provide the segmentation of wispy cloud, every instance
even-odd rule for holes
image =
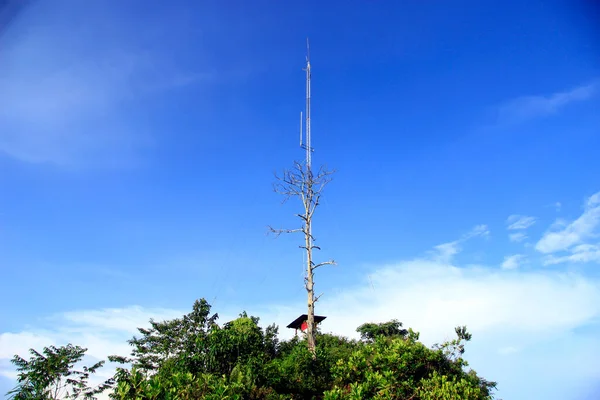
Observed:
[[[452,259],[454,255],[458,254],[460,251],[459,241],[452,241],[454,242],[449,242],[438,245],[433,248],[437,254],[436,259],[441,262],[449,263]]]
[[[584,241],[594,236],[596,230],[600,224],[600,192],[589,197],[585,202],[583,214],[574,221],[565,225],[563,220],[558,221],[554,224],[555,228],[545,233],[541,239],[535,244],[535,249],[540,252],[546,254],[569,250],[573,245],[583,244]]]
[[[524,241],[528,238],[527,234],[523,231],[527,229],[537,222],[536,218],[531,216],[515,215],[511,215],[506,219],[507,230],[512,231],[516,230],[520,232],[509,233],[508,237],[511,242],[519,243]]]
[[[454,255],[458,254],[461,250],[461,244],[470,239],[479,236],[484,237],[488,237],[490,232],[487,225],[478,225],[471,229],[468,233],[464,234],[461,238],[454,241],[441,244],[434,247],[433,252],[435,259],[439,261],[439,262],[450,263]]]
[[[88,349],[83,361],[89,363],[107,359],[108,355],[130,355],[131,348],[126,341],[139,332],[136,327],[148,327],[150,318],[158,321],[180,317],[184,312],[176,310],[156,308],[145,308],[138,306],[95,310],[71,311],[50,316],[44,320],[38,321],[37,326],[20,332],[0,332],[0,375],[12,380],[16,380],[16,373],[9,360],[16,354],[27,358],[30,347],[39,350],[50,345],[61,346],[69,343],[81,346]],[[115,374],[115,366],[109,363],[90,378],[90,384],[98,385]],[[105,393],[98,397],[103,400],[108,398],[109,394]]]
[[[25,355],[31,347],[37,348],[50,345],[63,345],[69,343],[77,344],[88,348],[88,355],[97,359],[102,359],[111,354],[129,354],[130,349],[126,342],[130,338],[137,333],[137,327],[147,327],[151,317],[158,321],[181,316],[182,312],[178,310],[155,308],[145,308],[138,306],[129,306],[131,307],[93,310],[71,311],[50,316],[43,320],[39,321],[36,329],[16,333],[10,332],[0,333],[0,359],[10,359],[14,354]],[[0,374],[5,374],[1,370]]]
[[[550,255],[544,257],[543,261],[544,265],[551,265],[565,263],[582,263],[595,262],[600,263],[600,244],[582,244],[572,248],[569,254],[560,256]]]
[[[463,238],[467,239],[480,236],[483,237],[488,237],[490,233],[488,226],[484,224],[481,224],[476,226]]]
[[[594,97],[598,92],[600,88],[600,81],[596,80],[594,82],[579,86],[567,91],[554,93],[549,95],[538,95],[521,97],[508,102],[500,107],[498,111],[498,121],[502,123],[516,123],[525,121],[530,119],[547,116],[555,113],[572,103],[584,101]]]
[[[127,163],[136,157],[139,151],[153,143],[151,125],[139,115],[133,116],[136,102],[155,93],[179,86],[206,81],[209,75],[194,71],[181,70],[169,61],[173,55],[165,47],[174,36],[165,34],[162,40],[166,43],[156,42],[151,48],[144,44],[143,30],[113,15],[116,8],[88,9],[67,3],[38,2],[25,9],[3,38],[0,72],[0,152],[26,162],[51,162],[65,165],[83,163]],[[34,23],[38,15],[44,15],[44,24]]]
[[[513,233],[509,234],[509,239],[511,242],[515,242],[518,243],[523,241],[527,239],[528,237],[525,233],[521,232],[515,232],[517,233]]]
[[[600,305],[592,302],[600,299],[600,288],[597,282],[589,282],[581,277],[534,272],[514,274],[512,270],[505,273],[482,267],[457,267],[440,264],[432,260],[414,260],[383,268],[371,274],[374,288],[366,284],[361,288],[349,289],[335,298],[324,302],[321,306],[323,311],[335,316],[335,324],[343,333],[354,336],[355,327],[366,320],[380,321],[400,315],[407,325],[423,331],[424,339],[434,341],[447,334],[458,323],[464,323],[470,326],[474,332],[492,334],[501,324],[506,324],[502,329],[514,328],[523,332],[544,332],[548,335],[553,327],[561,329],[588,321],[600,314]],[[495,310],[489,315],[479,315],[484,309]],[[340,315],[350,320],[338,325]],[[570,300],[555,298],[559,292]],[[551,305],[544,303],[552,297]],[[561,305],[559,301],[568,301]]]
[[[524,261],[526,258],[526,256],[521,254],[514,254],[516,255],[507,256],[505,257],[503,262],[501,266],[502,266],[503,269],[515,269],[519,267]]]
[[[512,215],[507,218],[507,230],[524,230],[532,226],[536,222],[536,218],[530,216]]]

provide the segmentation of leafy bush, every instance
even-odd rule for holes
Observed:
[[[459,399],[463,397],[435,397],[442,393],[466,393],[474,399],[491,399],[490,391],[495,387],[495,383],[482,380],[473,373],[466,373],[463,368],[467,363],[461,358],[450,358],[445,350],[448,346],[438,349],[429,349],[417,340],[418,335],[410,330],[407,337],[393,337],[378,336],[375,341],[359,348],[346,360],[339,360],[333,372],[334,388],[324,394],[326,400],[352,399]],[[462,347],[462,339],[450,343]]]
[[[17,380],[18,386],[7,393],[10,399],[19,400],[32,400],[69,399],[93,399],[95,395],[108,388],[112,382],[112,379],[97,387],[89,387],[88,382],[90,375],[95,373],[105,362],[101,361],[89,367],[83,366],[81,370],[75,369],[75,365],[81,361],[87,349],[70,345],[59,347],[52,346],[45,347],[41,353],[33,349],[30,350],[31,356],[29,361],[17,355],[11,361],[17,368],[18,376]]]

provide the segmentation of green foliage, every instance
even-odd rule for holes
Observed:
[[[440,375],[435,370],[430,377],[421,381],[421,386],[417,391],[419,399],[424,400],[477,400],[490,398],[481,386],[474,384],[473,380],[468,380],[464,378],[459,378],[455,376],[451,377],[444,375]]]
[[[175,372],[171,374],[159,374],[148,377],[135,367],[130,371],[120,370],[116,388],[111,395],[112,399],[127,400],[131,399],[142,400],[163,400],[178,399],[182,400],[201,399],[224,399],[239,400],[243,399],[244,389],[243,384],[211,374],[201,374],[195,375],[189,372]]]
[[[282,353],[265,367],[264,374],[265,383],[272,388],[278,393],[289,396],[292,398],[305,398],[309,399],[321,393],[329,386],[330,376],[330,365],[331,363],[322,347],[318,346],[316,350],[316,359],[310,351],[309,351],[305,340],[293,340],[286,352]]]
[[[134,368],[130,371],[120,368],[116,376],[117,388],[115,393],[123,398],[150,398],[149,389],[162,399],[169,393],[176,393],[180,396],[189,391],[208,398],[211,393],[232,398],[278,398],[273,390],[263,385],[266,380],[264,372],[265,366],[278,355],[279,342],[277,338],[278,328],[273,324],[263,330],[258,325],[259,319],[243,313],[236,319],[225,324],[221,327],[216,322],[217,315],[210,316],[210,307],[204,299],[196,302],[191,313],[179,319],[158,323],[152,322],[152,329],[140,329],[141,337],[132,339],[130,343],[134,348],[131,359],[115,356],[110,357],[111,361],[124,363],[131,362]]]
[[[89,367],[83,366],[81,370],[74,369],[75,365],[83,358],[87,349],[70,345],[58,347],[53,346],[45,347],[41,354],[33,349],[29,349],[32,356],[29,360],[15,355],[11,362],[16,366],[18,374],[17,380],[18,384],[14,389],[7,393],[10,399],[19,400],[81,399],[95,399],[95,395],[107,388],[111,381],[92,389],[87,383],[90,376],[105,363],[101,361]]]
[[[139,329],[140,335],[129,341],[132,346],[131,357],[112,356],[108,359],[122,364],[112,379],[97,389],[88,388],[87,379],[103,362],[76,372],[73,367],[83,356],[85,349],[69,345],[63,348],[46,348],[43,355],[32,350],[33,358],[27,362],[16,355],[14,361],[19,371],[19,386],[11,392],[13,399],[46,400],[59,398],[59,392],[69,385],[69,398],[92,399],[95,394],[111,385],[111,399],[161,400],[224,399],[254,400],[313,399],[340,400],[344,399],[479,400],[491,399],[495,383],[481,378],[472,370],[466,371],[467,362],[463,358],[464,344],[472,338],[464,326],[456,328],[457,339],[429,348],[419,342],[419,334],[410,329],[403,329],[401,322],[394,320],[380,324],[363,324],[357,329],[363,340],[357,341],[330,334],[317,333],[316,359],[308,349],[306,339],[298,338],[280,342],[277,337],[278,329],[274,324],[261,329],[259,319],[243,313],[237,318],[220,326],[216,322],[218,314],[211,314],[209,304],[203,299],[195,302],[192,311],[180,318],[161,322],[151,321],[150,329]]]
[[[225,324],[223,328],[215,327],[210,333],[207,338],[208,351],[212,362],[210,372],[229,375],[237,364],[247,365],[252,364],[257,368],[262,364],[268,361],[276,351],[276,345],[273,341],[277,333],[277,327],[271,326],[265,334],[258,325],[258,318],[252,318],[243,313],[239,318]]]
[[[472,335],[466,331],[466,326],[460,326],[455,328],[457,338],[451,341],[446,342],[442,344],[435,344],[434,348],[441,350],[447,358],[455,360],[461,358],[465,351],[464,342],[471,341]],[[464,366],[468,365],[465,361]]]
[[[195,301],[191,313],[185,315],[181,318],[162,322],[150,321],[151,326],[149,329],[137,328],[142,336],[131,339],[128,343],[133,346],[132,357],[133,365],[139,369],[146,371],[152,371],[157,369],[170,358],[184,357],[191,371],[200,371],[205,369],[208,362],[207,346],[206,337],[211,329],[215,327],[218,314],[210,315],[211,307],[205,299]]]
[[[353,399],[458,399],[462,397],[447,397],[454,395],[468,394],[468,399],[491,399],[491,390],[495,387],[495,383],[482,380],[473,372],[465,372],[463,368],[467,363],[461,358],[449,357],[448,348],[459,348],[464,350],[462,340],[469,340],[470,336],[464,328],[457,328],[458,339],[442,346],[438,349],[430,349],[417,341],[418,335],[410,330],[405,337],[392,337],[378,336],[374,341],[359,348],[346,360],[339,360],[333,372],[334,388],[324,394],[326,400]]]
[[[402,323],[395,319],[388,322],[376,324],[377,323],[366,323],[362,325],[357,328],[357,332],[360,333],[362,339],[371,341],[375,340],[378,336],[391,337],[396,337],[394,336],[403,337],[409,333],[406,329],[402,329]]]
[[[276,392],[292,398],[310,399],[322,397],[323,392],[331,388],[332,376],[332,370],[338,360],[349,357],[360,343],[336,335],[318,333],[317,337],[316,358],[313,358],[313,354],[309,351],[305,339],[294,338],[281,343],[276,358],[266,365],[263,373],[266,386],[273,388]]]

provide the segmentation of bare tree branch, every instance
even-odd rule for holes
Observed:
[[[315,358],[315,335],[314,304],[322,295],[314,296],[314,270],[325,265],[336,265],[333,260],[315,264],[313,260],[313,250],[320,250],[320,246],[314,245],[316,239],[312,234],[312,220],[315,212],[320,203],[323,190],[332,179],[333,171],[329,171],[323,165],[315,175],[311,169],[311,165],[295,161],[292,169],[284,170],[281,175],[275,175],[276,181],[273,186],[274,191],[284,197],[284,203],[291,197],[298,197],[302,204],[303,212],[294,214],[302,221],[302,227],[298,229],[276,229],[269,227],[271,231],[278,236],[283,233],[303,232],[304,244],[299,246],[306,251],[306,275],[304,279],[305,285],[308,295],[308,313],[307,326],[308,346]]]
[[[304,221],[306,222],[308,219],[308,217],[302,214],[296,214],[296,216],[300,218]]]
[[[322,262],[314,265],[312,268],[313,270],[325,265],[337,265],[337,264],[334,260],[330,260],[328,261]]]
[[[303,232],[303,228],[291,229],[275,229],[270,226],[268,226],[270,233],[274,233],[275,235],[275,237],[279,237],[282,234],[286,234],[299,232]]]

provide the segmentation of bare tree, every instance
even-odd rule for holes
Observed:
[[[308,296],[307,328],[306,332],[309,351],[316,357],[316,330],[314,318],[314,305],[322,295],[314,296],[314,273],[317,268],[326,265],[336,265],[334,260],[317,263],[313,262],[313,249],[321,249],[314,244],[315,238],[312,233],[312,224],[314,213],[319,205],[323,190],[331,180],[334,171],[328,171],[325,167],[321,167],[316,175],[311,170],[310,162],[302,163],[295,160],[293,169],[285,170],[282,176],[276,176],[277,180],[274,185],[275,192],[284,196],[284,203],[291,197],[296,197],[300,199],[303,207],[303,213],[296,214],[301,220],[301,227],[294,229],[275,229],[269,227],[271,231],[278,236],[283,233],[290,233],[301,232],[304,236],[304,245],[298,246],[306,251],[307,261],[306,267],[305,286]]]

